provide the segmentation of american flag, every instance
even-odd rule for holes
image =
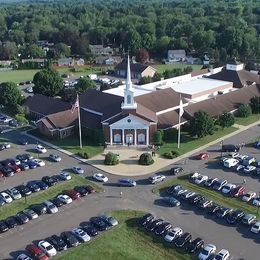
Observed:
[[[79,103],[78,94],[76,100],[72,105],[71,109],[71,113],[75,113],[74,112],[78,107],[79,109]]]

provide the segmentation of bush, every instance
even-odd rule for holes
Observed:
[[[163,156],[168,159],[173,159],[179,156],[179,152],[172,150],[174,151],[166,152],[164,153]]]
[[[89,154],[86,152],[79,152],[76,154],[82,158],[87,159],[91,158],[90,157]]]
[[[28,124],[29,123],[24,114],[16,114],[15,116],[15,120],[20,123],[24,124]]]
[[[155,145],[162,145],[163,135],[163,131],[159,130],[157,130],[154,135],[154,141]]]
[[[238,109],[237,112],[237,116],[239,117],[243,117],[245,118],[251,115],[252,114],[252,110],[250,106],[251,105],[245,104],[241,104]]]
[[[154,161],[150,153],[144,153],[140,155],[139,162],[140,165],[150,165],[154,163]]]
[[[107,165],[116,165],[120,162],[119,161],[118,155],[115,154],[111,152],[108,152],[105,157],[104,164]]]

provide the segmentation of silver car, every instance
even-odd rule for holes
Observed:
[[[42,203],[47,207],[48,214],[49,213],[54,214],[58,212],[58,208],[50,201],[47,200]]]
[[[22,197],[21,193],[15,188],[11,188],[7,190],[7,192],[13,199],[18,200],[16,199],[21,199]]]
[[[90,241],[90,237],[86,232],[79,228],[76,228],[72,230],[72,232],[76,237],[78,239],[83,242],[87,242]]]

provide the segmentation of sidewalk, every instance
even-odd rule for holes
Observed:
[[[143,166],[138,164],[139,157],[144,151],[136,149],[128,149],[127,147],[124,149],[120,148],[119,152],[116,151],[116,148],[110,149],[109,148],[105,149],[103,154],[98,155],[88,160],[80,158],[68,151],[67,151],[26,133],[23,133],[33,138],[46,145],[58,150],[83,162],[91,165],[96,168],[108,173],[124,176],[139,176],[154,173],[159,171],[176,163],[176,162],[181,161],[190,156],[200,151],[205,150],[210,146],[220,143],[223,140],[227,139],[256,125],[260,124],[260,120],[248,126],[238,125],[233,125],[239,129],[225,136],[200,147],[178,157],[174,159],[167,159],[160,157],[157,154],[154,158],[154,164],[150,166]],[[114,166],[110,166],[104,165],[105,154],[109,152],[109,151],[120,154],[120,163]]]

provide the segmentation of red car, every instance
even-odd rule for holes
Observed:
[[[245,187],[243,186],[238,186],[230,192],[230,196],[233,197],[239,197],[244,195],[245,191]]]
[[[208,153],[202,153],[200,154],[196,157],[200,160],[207,160],[209,157]]]
[[[17,165],[13,164],[15,165],[9,165],[10,168],[16,173],[22,172],[21,171],[21,167],[20,169]]]
[[[42,249],[32,244],[28,245],[26,247],[27,252],[31,255],[33,259],[38,260],[47,260],[49,259],[47,255],[46,255]]]
[[[70,197],[74,200],[79,199],[81,197],[80,193],[76,191],[74,189],[68,190],[63,193],[67,195]]]

